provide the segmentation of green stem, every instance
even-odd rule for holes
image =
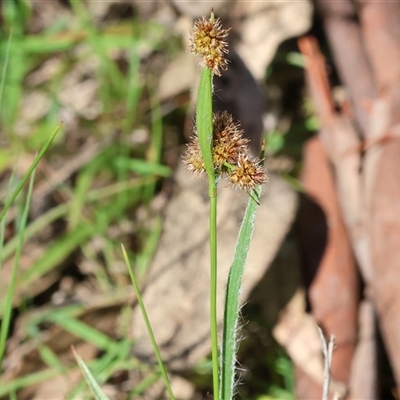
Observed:
[[[210,328],[211,332],[212,354],[213,378],[213,382],[214,400],[219,400],[219,362],[218,339],[217,307],[217,189],[215,179],[210,179],[209,182],[210,210],[210,289]]]
[[[216,179],[212,157],[213,129],[212,122],[212,72],[207,68],[203,68],[201,75],[197,101],[196,118],[197,133],[209,184],[210,210],[210,308],[210,325],[212,349],[213,383],[214,400],[219,400],[219,378],[220,380],[219,369],[218,339],[217,310],[217,213],[217,186]]]

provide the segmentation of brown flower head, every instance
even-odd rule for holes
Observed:
[[[239,154],[248,152],[247,145],[249,141],[248,139],[243,137],[243,131],[241,128],[239,123],[235,123],[232,116],[228,112],[224,111],[225,112],[218,112],[213,115],[213,163],[216,168],[226,172],[226,168],[224,168],[224,163],[236,164],[238,159]]]
[[[239,154],[250,152],[247,147],[248,139],[243,137],[243,131],[240,127],[240,123],[235,123],[232,116],[227,111],[214,113],[213,118],[213,136],[212,161],[215,169],[218,174],[225,173],[231,169],[230,165],[236,165]],[[183,160],[190,172],[199,173],[206,172],[197,134],[194,128],[194,134],[188,144],[186,153]]]
[[[235,186],[241,189],[250,190],[254,189],[256,185],[265,183],[268,179],[267,173],[260,160],[256,160],[251,156],[250,151],[247,145],[249,140],[243,137],[243,131],[240,127],[240,123],[235,123],[232,117],[227,111],[215,113],[213,116],[213,137],[212,160],[215,171],[217,175],[228,175],[228,180]],[[205,172],[205,167],[196,130],[194,130],[194,134],[188,144],[186,153],[183,160],[190,172],[197,173],[201,173]]]
[[[257,185],[265,183],[268,179],[266,171],[259,160],[254,160],[251,156],[244,154],[240,154],[237,163],[234,169],[229,173],[228,178],[231,183],[235,186],[241,189],[250,190],[254,189]]]
[[[201,173],[205,172],[205,168],[204,161],[202,155],[198,138],[196,131],[194,130],[195,134],[191,137],[190,141],[187,145],[187,149],[185,154],[183,157],[183,163],[186,165],[189,172],[201,174]]]
[[[225,56],[228,52],[228,45],[225,39],[228,35],[229,29],[223,29],[219,18],[215,19],[213,15],[209,20],[203,16],[202,19],[196,21],[190,37],[190,51],[194,54],[198,54],[203,57],[201,65],[209,68],[216,75],[221,76],[220,69],[225,70],[228,62],[225,58]]]

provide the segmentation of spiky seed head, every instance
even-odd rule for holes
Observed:
[[[217,175],[228,175],[228,180],[236,187],[241,189],[250,190],[254,189],[256,185],[265,183],[268,179],[267,173],[260,160],[257,160],[253,158],[247,145],[249,140],[243,137],[243,132],[239,123],[235,123],[233,117],[227,111],[218,112],[213,115],[213,132],[212,161]],[[194,134],[187,146],[187,150],[183,160],[190,172],[202,174],[201,173],[205,172],[205,167],[196,130],[194,128]]]
[[[260,161],[253,159],[250,155],[246,154],[240,154],[234,169],[229,173],[228,178],[231,183],[235,186],[241,189],[250,190],[254,189],[257,185],[265,183],[268,179],[268,174],[267,176],[266,170],[262,165]]]
[[[244,132],[241,128],[239,123],[235,123],[232,116],[228,112],[224,111],[222,112],[218,112],[213,115],[213,162],[216,168],[223,168],[224,163],[235,164],[240,153],[248,151],[247,147],[248,139],[243,137]]]
[[[194,128],[194,134],[187,145],[187,149],[185,154],[183,157],[183,161],[186,166],[188,171],[196,174],[200,174],[205,172],[205,166],[201,151],[199,142],[197,134]]]
[[[213,16],[209,19],[203,16],[202,18],[196,21],[190,35],[190,51],[194,54],[203,56],[202,57],[201,65],[209,68],[214,74],[219,76],[221,75],[220,70],[226,70],[228,62],[225,57],[228,52],[228,45],[226,41],[230,29],[223,29],[219,18],[215,19]]]

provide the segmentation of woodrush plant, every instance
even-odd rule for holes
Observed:
[[[208,180],[208,194],[210,199],[209,222],[210,266],[210,325],[212,349],[213,384],[214,399],[230,400],[234,397],[236,356],[238,344],[237,331],[239,312],[239,296],[244,269],[254,225],[255,214],[261,192],[261,186],[268,178],[266,171],[262,164],[263,153],[260,159],[255,159],[251,154],[239,123],[235,122],[232,116],[227,112],[213,113],[212,105],[213,85],[213,75],[219,75],[229,67],[225,56],[228,52],[227,37],[230,29],[223,29],[220,21],[212,11],[210,19],[204,17],[196,21],[190,37],[191,41],[190,48],[191,52],[202,57],[201,64],[202,68],[196,108],[196,123],[194,134],[188,145],[184,160],[189,171],[198,174],[206,173]],[[223,177],[236,188],[243,189],[249,193],[249,200],[239,234],[232,265],[229,274],[225,302],[223,337],[221,353],[218,346],[217,311],[217,279],[218,275],[217,258],[217,184]]]
[[[251,154],[248,145],[249,140],[243,137],[243,130],[228,112],[212,113],[213,76],[218,75],[229,66],[225,56],[228,52],[226,39],[230,29],[222,29],[220,20],[215,18],[213,11],[209,20],[205,16],[196,22],[191,33],[191,52],[202,57],[201,64],[202,68],[197,100],[196,115],[196,123],[193,136],[188,144],[187,151],[183,158],[188,170],[196,174],[206,174],[208,179],[208,194],[210,199],[209,222],[210,266],[210,325],[212,349],[213,387],[214,400],[231,400],[234,396],[236,355],[238,346],[237,331],[239,312],[239,296],[244,269],[254,225],[255,215],[261,193],[261,185],[269,179],[266,170],[262,164],[264,144],[260,159],[255,159]],[[249,194],[249,199],[239,233],[233,261],[229,272],[225,303],[223,335],[221,351],[218,346],[217,305],[217,189],[218,183],[224,177],[236,188],[246,190]],[[158,362],[170,399],[174,400],[169,379],[142,299],[137,281],[124,248],[123,250],[124,257]],[[96,399],[105,398],[83,361],[78,359]]]

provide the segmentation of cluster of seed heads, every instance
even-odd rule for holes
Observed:
[[[268,178],[266,171],[260,160],[256,160],[251,154],[248,145],[249,140],[243,137],[243,132],[239,123],[235,123],[232,116],[227,111],[213,114],[212,162],[217,176],[225,176],[236,187],[247,190],[252,190],[258,185],[266,182]],[[226,70],[228,63],[225,56],[228,52],[228,46],[226,40],[229,30],[222,28],[220,20],[212,16],[209,20],[204,17],[196,22],[192,31],[190,49],[193,54],[202,55],[201,65],[210,69],[216,75],[221,75],[220,70]],[[205,167],[196,130],[194,127],[194,134],[189,143],[183,160],[189,171],[196,173],[205,173]]]
[[[213,129],[212,160],[215,172],[219,176],[227,176],[228,180],[236,187],[243,189],[250,190],[254,189],[256,185],[261,184],[267,181],[267,175],[261,161],[253,158],[247,145],[249,140],[243,137],[243,131],[238,123],[234,122],[233,117],[226,111],[213,114]],[[184,157],[184,162],[187,166],[188,170],[194,173],[205,173],[205,167],[199,143],[198,137],[195,131],[187,147],[186,153]]]

